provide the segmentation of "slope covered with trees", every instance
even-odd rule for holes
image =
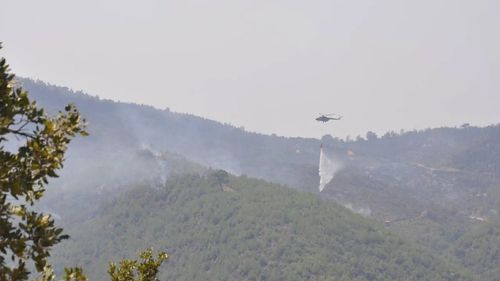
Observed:
[[[500,221],[495,221],[477,225],[456,241],[453,245],[451,254],[456,258],[461,265],[481,276],[486,280],[499,281],[500,279]]]
[[[164,160],[158,161],[158,155],[165,154],[177,164],[165,166],[174,169],[199,172],[204,169],[193,162],[286,185],[300,190],[317,193],[318,179],[319,139],[289,138],[251,133],[227,124],[223,124],[186,114],[180,114],[147,106],[114,102],[23,78],[22,83],[28,88],[39,103],[53,111],[68,102],[75,102],[89,122],[90,137],[72,143],[65,171],[55,185],[71,187],[67,193],[47,196],[51,199],[45,207],[60,214],[64,223],[69,223],[76,218],[100,217],[102,211],[97,207],[102,198],[113,198],[117,190],[140,182],[145,186],[156,186],[164,171],[167,178],[171,172],[163,168]],[[343,166],[319,196],[336,201],[356,212],[382,223],[385,227],[447,259],[462,261],[460,247],[468,245],[458,241],[479,225],[498,219],[499,210],[500,125],[481,128],[465,125],[458,128],[440,128],[396,133],[390,132],[380,137],[370,132],[363,138],[359,137],[354,140],[342,140],[326,136],[322,139],[325,151]],[[491,258],[487,262],[476,260],[479,264],[469,266],[476,272],[500,265],[496,259]],[[483,247],[487,248],[492,239],[484,237]],[[65,206],[71,206],[72,216],[64,212]],[[482,235],[494,235],[489,232],[478,232]]]
[[[303,175],[316,169],[318,153],[319,141],[314,139],[289,138],[252,133],[228,124],[224,124],[187,114],[174,113],[167,109],[159,110],[149,106],[116,102],[101,99],[79,92],[74,92],[67,88],[59,87],[23,78],[20,82],[28,89],[35,100],[50,111],[70,102],[75,104],[86,118],[89,124],[89,138],[78,140],[68,155],[68,165],[66,170],[71,170],[73,157],[82,162],[89,155],[93,155],[96,160],[107,156],[107,152],[140,148],[146,145],[158,151],[167,151],[182,155],[191,160],[204,165],[223,169],[234,174],[245,174],[305,189],[311,185]],[[316,177],[312,177],[312,182],[320,182]]]
[[[149,244],[168,251],[171,257],[162,280],[473,280],[470,276],[440,259],[399,238],[380,227],[336,204],[322,200],[311,193],[303,193],[250,178],[229,176],[222,172],[212,172],[201,176],[196,174],[172,177],[163,188],[135,187],[104,206],[101,217],[68,228],[73,239],[58,249],[55,258],[56,264],[75,263],[87,268],[95,281],[104,275],[102,262],[109,259],[126,257]]]

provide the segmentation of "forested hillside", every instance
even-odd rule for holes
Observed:
[[[459,269],[388,232],[379,226],[334,203],[322,200],[315,195],[296,191],[245,177],[233,177],[219,171],[209,173],[203,176],[193,174],[171,178],[166,185],[158,189],[142,186],[132,189],[102,207],[102,215],[83,224],[76,224],[67,228],[73,238],[56,249],[55,264],[77,264],[86,267],[93,280],[100,280],[105,271],[104,265],[107,260],[131,256],[139,249],[152,245],[160,249],[167,249],[171,257],[160,280],[473,280],[470,276]]]
[[[500,221],[489,222],[477,225],[469,231],[454,243],[451,254],[466,268],[481,276],[486,280],[496,281],[500,280]]]
[[[88,155],[93,155],[93,160],[110,158],[105,154],[133,148],[137,149],[146,145],[157,151],[167,151],[182,155],[193,161],[209,166],[220,168],[235,174],[245,174],[266,179],[299,188],[308,188],[312,182],[316,185],[319,180],[316,175],[312,180],[302,175],[316,171],[319,141],[314,139],[277,137],[248,132],[228,124],[224,124],[187,114],[174,113],[167,109],[161,110],[148,106],[115,102],[101,99],[79,92],[74,92],[67,88],[54,86],[23,78],[20,82],[30,92],[30,96],[51,113],[70,102],[75,104],[86,118],[89,124],[90,137],[78,140],[69,152],[66,171],[73,169],[72,158],[86,161]]]
[[[458,128],[440,128],[396,133],[390,132],[380,137],[369,131],[365,138],[359,137],[354,140],[341,140],[327,135],[321,139],[290,138],[246,132],[242,129],[187,114],[181,114],[146,106],[104,100],[64,88],[24,79],[22,83],[38,103],[52,111],[69,102],[74,102],[88,120],[90,137],[72,142],[61,178],[51,185],[60,187],[57,193],[48,192],[44,209],[60,216],[64,224],[81,219],[99,219],[101,214],[100,204],[112,199],[133,184],[148,187],[163,186],[169,177],[190,173],[205,174],[207,167],[226,170],[234,174],[259,178],[316,194],[321,198],[332,200],[368,218],[372,219],[403,238],[416,243],[442,258],[466,267],[488,280],[495,280],[495,268],[500,267],[494,246],[496,233],[485,230],[500,218],[500,125],[481,128],[465,125]],[[340,168],[322,193],[318,192],[319,143]],[[492,250],[484,256],[477,253],[476,248]],[[465,253],[478,256],[482,259],[468,257]]]
[[[193,161],[209,166],[226,170],[234,174],[244,174],[284,184],[304,190],[314,190],[319,182],[318,173],[319,145],[321,140],[313,139],[271,136],[248,132],[228,124],[223,124],[191,115],[156,109],[150,106],[122,103],[104,100],[79,92],[74,92],[67,88],[54,86],[28,79],[19,80],[40,105],[52,112],[69,102],[75,103],[89,122],[90,137],[79,141],[73,146],[69,156],[67,170],[72,168],[71,157],[87,156],[90,152],[96,157],[107,152],[115,153],[121,149],[140,148],[146,145],[157,151],[168,151],[182,155]],[[400,165],[411,165],[427,171],[444,172],[472,172],[490,181],[497,180],[500,163],[500,126],[492,126],[485,128],[465,126],[462,128],[442,128],[395,133],[391,132],[379,137],[370,132],[363,138],[347,141],[328,136],[323,139],[323,143],[331,148],[339,159],[357,158],[356,165],[371,169],[383,166],[392,167],[393,171],[384,168],[384,172],[392,177],[399,178],[397,174],[406,172],[393,169]]]

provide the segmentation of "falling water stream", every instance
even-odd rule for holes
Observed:
[[[319,172],[320,179],[319,190],[321,193],[327,184],[333,179],[337,171],[341,170],[341,163],[333,160],[333,159],[324,152],[323,146],[322,145],[320,149]]]

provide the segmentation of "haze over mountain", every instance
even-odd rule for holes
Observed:
[[[292,241],[307,239],[313,250],[324,237],[324,228],[346,223],[348,229],[354,228],[353,221],[361,219],[356,214],[343,223],[334,218],[345,211],[339,204],[379,224],[375,229],[401,237],[404,247],[412,248],[416,256],[428,255],[444,266],[422,273],[442,276],[444,267],[449,272],[483,280],[498,280],[497,270],[500,260],[494,245],[499,235],[494,231],[500,208],[500,126],[441,128],[387,134],[379,137],[370,132],[365,138],[347,141],[326,136],[322,139],[290,138],[251,133],[235,127],[190,115],[161,110],[146,106],[113,102],[23,78],[21,82],[41,106],[53,111],[69,102],[74,102],[88,120],[90,137],[77,140],[71,146],[65,168],[53,186],[63,188],[64,192],[49,193],[44,206],[50,211],[61,216],[61,220],[75,236],[88,242],[105,230],[105,226],[124,217],[134,220],[120,225],[128,233],[147,233],[159,241],[168,236],[156,230],[165,227],[161,221],[143,225],[144,215],[184,217],[182,221],[171,222],[173,229],[187,227],[194,223],[191,211],[200,204],[211,210],[202,212],[203,227],[219,229],[211,219],[220,216],[221,206],[232,205],[224,192],[224,185],[218,185],[223,192],[210,194],[218,189],[209,178],[214,169],[222,169],[237,175],[248,175],[237,179],[230,177],[236,184],[227,186],[226,193],[237,189],[246,194],[246,186],[258,185],[258,192],[238,198],[235,207],[245,203],[254,208],[259,204],[257,198],[270,198],[267,205],[281,206],[268,212],[295,212],[294,204],[280,205],[280,199],[294,201],[299,194],[267,183],[251,180],[247,176],[260,178],[309,193],[306,197],[329,199],[316,208],[314,203],[309,211],[332,221],[317,229],[319,236],[290,236],[290,247],[297,247]],[[205,236],[208,248],[185,248],[187,253],[179,253],[183,260],[204,266],[206,276],[226,276],[229,280],[250,274],[258,279],[261,274],[291,270],[283,264],[267,271],[245,271],[236,277],[225,274],[235,268],[207,264],[210,255],[200,261],[192,256],[197,250],[204,252],[211,247],[221,250],[214,237]],[[129,254],[143,242],[124,236],[123,249],[112,248],[78,254],[81,243],[60,253],[66,258],[72,256],[94,268],[96,259]],[[211,199],[199,202],[189,196],[165,213],[155,207],[148,211],[149,196],[162,198],[162,192],[194,191]],[[370,265],[361,270],[360,280],[381,280],[394,276],[414,276],[409,279],[418,280],[421,273],[396,270],[391,256],[381,260],[381,271]],[[342,166],[320,194],[318,170],[320,142],[328,155]],[[344,260],[340,269],[332,271],[340,278],[353,278],[352,264]],[[145,191],[144,203],[138,203],[136,212],[121,207],[131,204],[126,196],[138,196]],[[204,274],[182,275],[183,266],[177,265],[168,276],[203,278]],[[302,222],[297,218],[288,223],[301,225],[300,230],[312,227],[303,225],[319,219],[312,216]],[[237,220],[243,225],[263,216],[257,215]],[[307,266],[298,271],[312,279],[320,275],[307,271]],[[270,223],[269,232],[279,231],[279,224]],[[221,223],[232,223],[232,216],[219,218]],[[157,202],[160,206],[167,206],[168,196]],[[157,242],[175,249],[180,244]],[[320,268],[334,262],[328,257]],[[333,208],[332,213],[323,213],[322,208]],[[372,249],[365,236],[363,246]],[[271,196],[273,192],[286,192],[279,196]],[[349,243],[339,236],[339,244]],[[252,253],[250,259],[260,260]],[[240,251],[245,248],[236,247],[232,250]],[[398,255],[399,250],[393,249],[393,254]],[[115,233],[112,226],[108,234]],[[172,177],[176,183],[168,183]]]
[[[0,21],[0,280],[87,280],[106,280],[106,262],[129,261],[107,271],[114,281],[136,281],[121,265],[133,269],[138,252],[143,263],[150,252],[159,254],[135,270],[149,272],[137,280],[289,281],[298,280],[383,281],[387,280],[500,281],[500,0],[377,1],[199,0],[101,0],[2,1]]]
[[[497,106],[500,102],[500,32],[499,2],[495,0],[472,1],[468,0],[408,1],[378,0],[342,1],[257,1],[225,0],[202,1],[112,0],[104,1],[27,0],[23,1],[5,1],[3,11],[10,11],[0,18],[0,36],[14,73],[80,89],[105,98],[170,108],[174,111],[194,114],[244,127],[251,131],[289,136],[319,137],[326,133],[340,137],[362,135],[368,130],[381,134],[399,127],[408,130],[442,126],[456,126],[467,122],[481,127],[499,121],[500,115]],[[344,121],[326,129],[313,121],[315,115],[334,111],[346,116]],[[20,13],[25,20],[18,20]]]

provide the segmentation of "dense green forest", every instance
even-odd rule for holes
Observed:
[[[135,251],[149,245],[168,250],[170,258],[161,280],[473,280],[466,273],[414,245],[403,240],[364,218],[334,203],[322,200],[318,196],[308,193],[302,193],[266,182],[245,177],[221,176],[215,171],[202,176],[194,174],[172,177],[165,186],[158,189],[142,186],[133,188],[102,207],[102,215],[83,224],[76,224],[67,228],[72,236],[71,240],[57,248],[54,258],[55,264],[77,264],[87,269],[93,280],[99,280],[104,274],[103,261],[134,255]]]
[[[486,280],[492,280],[496,281],[500,280],[500,221],[495,221],[477,225],[469,231],[454,243],[451,254],[453,256],[458,260],[460,264],[481,276]]]
[[[103,215],[102,205],[125,192],[133,186],[160,189],[170,178],[194,173],[204,175],[209,167],[226,170],[233,174],[259,178],[313,194],[324,200],[336,202],[372,220],[388,231],[425,249],[432,255],[470,270],[485,280],[496,280],[495,268],[500,267],[500,261],[494,247],[496,232],[483,230],[499,219],[500,203],[500,125],[479,128],[465,125],[457,128],[439,128],[395,133],[390,132],[380,137],[370,132],[366,136],[348,140],[325,136],[321,139],[290,138],[252,133],[239,128],[190,115],[161,110],[148,106],[120,103],[101,99],[68,89],[26,79],[20,80],[40,104],[52,111],[68,102],[74,102],[88,120],[90,137],[76,140],[70,147],[65,168],[58,180],[52,183],[58,192],[49,191],[43,203],[43,210],[53,213],[65,227],[76,221],[87,221],[88,228]],[[320,141],[327,152],[343,165],[322,193],[318,192],[318,159]],[[113,254],[102,252],[108,259]]]

